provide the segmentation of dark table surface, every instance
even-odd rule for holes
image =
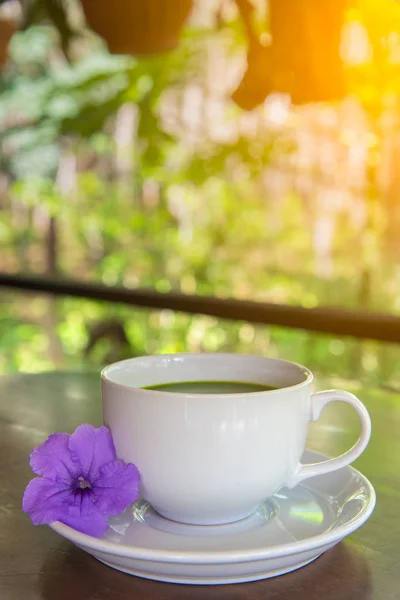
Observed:
[[[251,583],[223,586],[192,586],[161,583],[141,579],[115,571],[103,565],[44,526],[34,527],[21,509],[21,498],[25,487],[32,475],[29,465],[29,455],[33,447],[38,445],[51,433],[58,431],[71,432],[79,423],[101,424],[100,380],[98,374],[49,373],[37,375],[12,375],[0,377],[0,600],[110,600],[126,598],[141,600],[223,599],[284,600],[288,599],[327,600],[373,600],[400,599],[400,394],[392,390],[364,388],[355,382],[347,383],[331,380],[317,387],[344,387],[356,393],[365,403],[372,417],[373,433],[369,447],[355,465],[370,479],[377,492],[377,507],[369,521],[345,541],[303,569],[274,579]],[[357,417],[345,405],[335,404],[327,408],[321,420],[310,427],[309,447],[332,455],[344,450],[353,443],[358,432]]]

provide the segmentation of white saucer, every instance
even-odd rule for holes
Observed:
[[[213,526],[194,526],[179,524],[161,517],[145,501],[138,501],[121,515],[109,519],[110,526],[102,540],[87,536],[59,522],[52,523],[52,529],[104,563],[118,570],[145,578],[168,582],[198,584],[220,584],[244,582],[268,578],[292,571],[309,563],[361,526],[370,517],[375,505],[375,493],[371,483],[360,473],[349,466],[333,473],[313,478],[291,490],[284,489],[260,506],[256,513],[241,521],[229,525]],[[319,462],[327,457],[307,450],[302,462]]]

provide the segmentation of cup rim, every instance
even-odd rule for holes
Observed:
[[[190,398],[197,399],[206,397],[210,398],[214,397],[232,399],[240,397],[251,397],[260,396],[260,394],[282,394],[289,390],[293,390],[300,389],[308,385],[312,384],[314,377],[311,371],[306,367],[298,363],[281,359],[248,354],[224,353],[213,353],[204,352],[200,353],[172,353],[148,355],[137,357],[133,357],[112,363],[104,367],[101,371],[101,381],[121,389],[130,390],[140,390],[141,393],[154,397],[167,396],[176,398],[177,392],[161,390],[148,389],[125,384],[111,379],[109,373],[113,369],[118,365],[146,359],[153,360],[157,358],[179,358],[186,359],[190,357],[201,360],[203,357],[214,358],[222,358],[249,359],[262,360],[290,365],[300,371],[304,376],[304,380],[292,385],[289,385],[275,389],[250,392],[224,393],[223,395],[218,393],[211,394],[179,392],[179,398]]]

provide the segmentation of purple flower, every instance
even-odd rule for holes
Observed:
[[[140,478],[138,469],[135,465],[116,460],[116,453],[110,431],[104,426],[97,429],[90,425],[84,424],[77,427],[73,434],[57,433],[50,435],[46,441],[32,452],[30,459],[30,465],[35,474],[42,475],[30,481],[24,493],[22,509],[29,514],[34,525],[51,523],[58,520],[84,533],[97,537],[103,536],[108,526],[107,517],[119,514],[139,497],[138,487]]]

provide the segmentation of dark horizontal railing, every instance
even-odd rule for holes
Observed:
[[[119,287],[109,287],[102,284],[46,277],[4,274],[0,274],[0,286],[32,292],[46,293],[55,296],[71,296],[156,309],[168,309],[193,314],[199,314],[234,320],[241,320],[253,323],[273,325],[319,332],[341,336],[353,336],[359,338],[368,338],[391,342],[400,342],[400,318],[385,314],[323,307],[308,308],[250,301],[186,295],[174,292],[164,293],[143,289],[131,289]]]

